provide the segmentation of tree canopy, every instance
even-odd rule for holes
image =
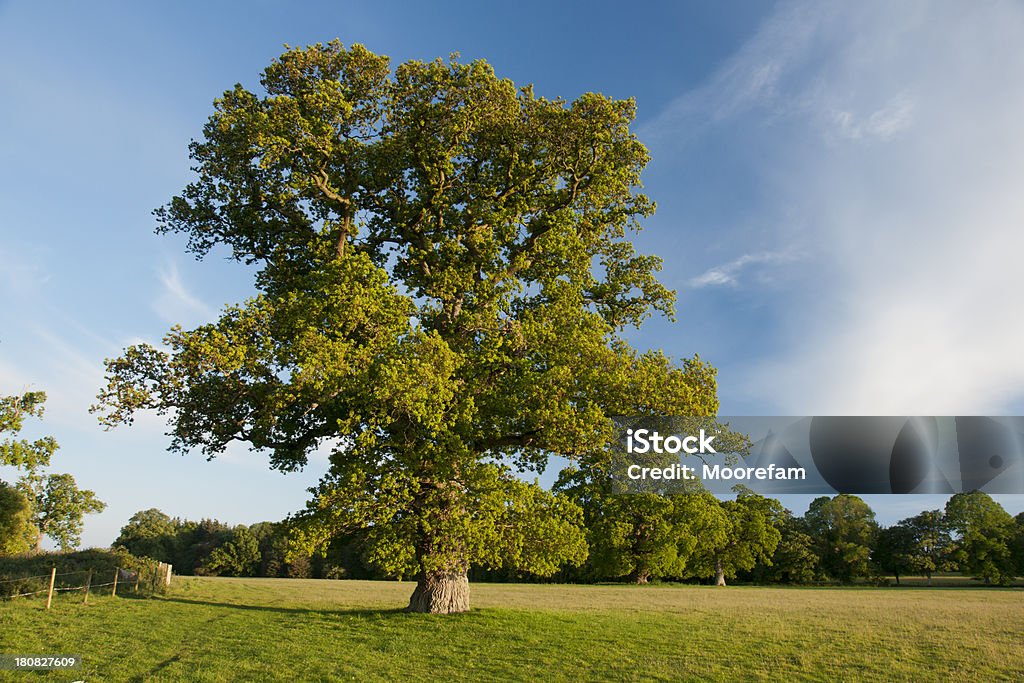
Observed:
[[[419,577],[410,608],[445,613],[469,608],[465,575],[470,563],[552,572],[563,562],[581,562],[586,551],[579,508],[565,498],[520,481],[513,470],[541,471],[552,453],[572,458],[600,450],[612,434],[611,416],[634,414],[709,415],[717,410],[714,370],[696,357],[677,364],[660,352],[638,353],[620,334],[655,312],[671,315],[674,295],[656,280],[660,259],[636,253],[630,237],[655,206],[638,188],[648,152],[630,131],[635,103],[588,93],[571,102],[546,99],[497,76],[485,61],[409,61],[392,70],[388,59],[357,45],[347,48],[336,42],[287,51],[265,70],[257,93],[237,85],[216,101],[202,138],[190,146],[198,178],[157,212],[158,231],[184,234],[199,257],[219,248],[255,269],[256,297],[224,309],[218,320],[191,330],[172,328],[163,347],[135,345],[107,364],[108,384],[98,398],[104,424],[130,423],[134,412],[150,408],[169,417],[174,450],[199,449],[212,458],[236,440],[269,451],[271,466],[286,471],[304,467],[312,450],[330,448],[330,470],[295,526],[302,545],[323,547],[333,536],[360,530],[377,565]]]
[[[52,455],[58,448],[56,440],[49,436],[34,440],[20,439],[9,436],[0,441],[0,465],[6,465],[25,470],[32,470],[49,465]],[[46,398],[45,392],[35,391],[9,396],[0,396],[0,434],[16,435],[22,430],[26,417],[43,418]]]
[[[812,501],[804,518],[806,526],[816,543],[816,550],[820,560],[820,565],[826,574],[842,581],[848,581],[871,574],[870,557],[878,529],[874,512],[860,497],[840,493],[832,498],[820,497]]]
[[[710,547],[710,557],[713,561],[716,585],[724,586],[726,579],[735,577],[738,570],[750,570],[758,563],[771,565],[773,555],[781,539],[780,527],[784,517],[784,510],[778,501],[758,495],[748,490],[740,490],[736,499],[720,502],[728,523],[728,529],[725,535],[725,542]]]
[[[35,550],[41,551],[43,537],[49,536],[65,551],[77,548],[81,541],[85,515],[102,512],[106,506],[93,491],[79,489],[73,476],[66,473],[49,474],[31,473],[19,480],[18,488],[24,493],[30,502],[32,523],[37,531]]]
[[[30,503],[23,493],[3,482],[0,482],[0,555],[21,553],[26,552],[32,548],[36,541],[36,528],[32,525],[31,516],[32,511]]]
[[[0,443],[0,464],[14,467],[24,472],[13,489],[0,482],[4,490],[0,491],[0,528],[5,529],[5,536],[0,538],[0,552],[17,552],[32,548],[40,552],[44,536],[49,536],[64,550],[75,548],[80,542],[84,515],[102,511],[106,506],[92,491],[79,489],[72,475],[44,472],[58,448],[56,440],[51,435],[33,440],[16,438],[23,428],[26,417],[43,418],[46,396],[45,392],[35,391],[9,396],[0,396],[0,435],[8,434]],[[26,537],[32,540],[25,548]]]
[[[1013,517],[987,494],[979,491],[954,494],[945,506],[946,523],[955,536],[952,554],[962,571],[992,583],[1008,583],[1015,574],[1012,547],[1015,526]]]

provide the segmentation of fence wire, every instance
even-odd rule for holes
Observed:
[[[68,592],[90,590],[120,585],[135,592],[141,585],[148,588],[151,584],[154,588],[166,579],[160,575],[164,572],[159,569],[152,572],[146,569],[133,571],[116,568],[112,571],[118,572],[118,578],[113,581],[98,583],[89,582],[79,586],[62,586],[54,585],[40,590],[23,592],[6,595],[0,594],[0,600],[11,600],[15,598],[28,597],[52,593]],[[59,577],[64,577],[79,574],[95,576],[102,572],[85,569],[4,579],[0,579],[0,584],[5,584],[43,580],[55,580]],[[130,572],[131,578],[122,578],[120,572]],[[143,575],[153,573],[152,577]],[[165,576],[170,574],[169,567]]]
[[[0,583],[10,583],[29,580],[39,578],[49,578],[51,574],[46,574],[42,575],[38,575],[8,579],[0,579]]]

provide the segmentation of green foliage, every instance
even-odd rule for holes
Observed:
[[[223,544],[213,549],[198,568],[197,574],[218,576],[252,576],[257,573],[261,559],[259,539],[244,525],[238,525],[232,532],[228,540]]]
[[[686,574],[700,578],[715,577],[721,582],[736,576],[737,572],[751,570],[758,564],[770,565],[781,536],[779,529],[783,516],[783,508],[777,501],[760,496],[743,487],[739,487],[739,494],[735,500],[720,501],[710,494],[679,496],[688,505],[683,517],[697,540],[693,556]]]
[[[150,558],[173,565],[175,573],[181,575],[205,574],[210,575],[289,577],[297,578],[327,577],[329,567],[326,558],[289,552],[288,528],[284,523],[260,522],[248,527],[242,525],[231,527],[220,521],[207,519],[196,521],[171,517],[156,508],[136,512],[125,525],[113,545],[135,555]],[[334,579],[354,573],[363,578],[371,577],[358,556],[349,559],[345,571]]]
[[[721,505],[730,523],[727,543],[716,552],[716,558],[726,578],[734,578],[739,570],[746,571],[752,569],[757,563],[770,564],[781,537],[780,526],[783,518],[784,510],[778,501],[758,495],[748,490],[741,490],[735,500],[723,501]]]
[[[94,584],[104,583],[113,580],[114,572],[119,568],[138,573],[141,579],[140,589],[145,592],[153,591],[154,584],[152,578],[157,574],[157,561],[136,557],[120,549],[109,550],[90,549],[76,552],[46,552],[0,557],[0,596],[33,591],[44,590],[48,587],[51,570],[55,568],[57,576],[54,583],[57,588],[83,586],[89,571],[93,572]]]
[[[173,542],[175,566],[181,568],[181,573],[190,574],[196,573],[200,570],[205,559],[218,547],[227,542],[231,535],[232,527],[218,520],[206,519],[195,521],[177,519],[176,524],[176,533]]]
[[[231,539],[232,528],[216,520],[203,519],[197,522],[178,518],[171,518],[160,510],[150,509],[135,513],[123,528],[113,545],[139,556],[149,557],[173,565],[176,573],[188,575],[195,573],[208,558],[211,552]]]
[[[35,551],[40,551],[43,536],[50,536],[64,550],[74,549],[80,542],[84,515],[102,511],[106,506],[91,490],[79,490],[71,474],[46,474],[41,469],[49,464],[58,446],[53,436],[34,440],[6,438],[0,441],[0,464],[22,469],[26,473],[17,481],[17,488],[29,505],[29,523],[33,529]],[[0,396],[0,435],[7,433],[15,435],[22,429],[26,417],[42,418],[46,396],[44,392],[27,392],[19,396]],[[22,548],[24,536],[28,534],[28,529],[23,522],[24,513],[20,505],[7,493],[8,503],[0,511],[0,524],[10,527],[12,536],[0,539],[0,553],[6,546]]]
[[[949,528],[955,535],[952,557],[962,571],[990,583],[1007,584],[1016,573],[1011,547],[1015,526],[1014,519],[991,497],[980,491],[952,495],[945,507],[945,518]]]
[[[910,529],[913,545],[910,554],[910,560],[913,571],[923,574],[930,579],[933,573],[949,569],[950,563],[951,541],[948,524],[941,510],[930,510],[899,522]]]
[[[675,512],[680,522],[696,539],[691,560],[682,576],[705,578],[715,573],[716,557],[729,543],[734,530],[730,516],[723,507],[721,502],[709,492],[682,494],[673,497],[676,507]]]
[[[41,467],[49,465],[51,457],[58,447],[56,441],[51,437],[45,437],[32,441],[25,439],[3,438],[0,442],[0,464],[31,471]],[[6,434],[17,435],[23,427],[26,416],[42,419],[46,397],[45,392],[27,392],[17,396],[0,396],[0,436]]]
[[[41,549],[42,537],[47,536],[56,541],[62,550],[67,551],[75,548],[80,544],[85,515],[100,512],[106,508],[106,504],[98,499],[93,491],[79,489],[71,474],[52,474],[30,473],[19,480],[18,487],[30,501],[32,522],[38,533],[36,547],[37,551]]]
[[[591,535],[592,541],[592,566],[597,575],[612,578],[628,576],[634,582],[645,583],[652,578],[682,575],[696,540],[685,527],[677,526],[674,502],[651,492],[641,494],[612,496],[604,501],[599,512],[592,517]]]
[[[158,509],[153,508],[135,513],[121,530],[119,536],[113,543],[113,547],[122,548],[136,556],[153,558],[163,562],[174,564],[174,538],[177,528],[175,521]]]
[[[917,546],[914,530],[907,525],[901,523],[890,527],[880,529],[877,535],[872,559],[881,572],[894,574],[898,586],[901,576],[913,572],[917,567],[915,561],[915,553]]]
[[[580,512],[566,499],[517,480],[511,469],[542,471],[552,453],[574,458],[600,450],[612,434],[611,414],[710,415],[717,409],[714,370],[696,357],[678,366],[660,352],[636,353],[620,335],[624,327],[640,324],[652,311],[670,314],[674,295],[655,279],[661,260],[636,253],[628,236],[655,207],[637,188],[648,152],[629,130],[635,103],[587,93],[570,103],[545,99],[496,76],[487,62],[406,62],[391,72],[388,58],[334,42],[288,51],[263,72],[264,96],[237,86],[218,100],[201,139],[190,147],[199,178],[158,212],[159,231],[182,233],[199,256],[225,245],[236,260],[255,265],[258,297],[225,309],[219,320],[190,331],[174,327],[164,340],[168,351],[140,344],[107,363],[108,384],[98,398],[103,424],[130,423],[136,410],[153,409],[169,418],[175,450],[199,449],[212,458],[236,439],[270,451],[272,466],[286,471],[304,467],[309,453],[324,444],[332,448],[330,471],[294,524],[303,552],[325,547],[334,537],[359,535],[372,565],[388,573],[465,572],[471,564],[509,566],[541,574],[581,559]]]
[[[708,506],[718,507],[715,499],[694,488],[693,495],[664,495],[660,493],[612,494],[610,482],[601,474],[604,459],[596,453],[583,461],[583,467],[570,466],[562,470],[554,488],[568,496],[583,509],[584,524],[588,532],[589,558],[585,575],[592,579],[612,579],[625,578],[636,583],[647,583],[650,579],[682,576],[697,543],[696,530],[700,516],[707,513]]]
[[[1013,533],[1013,537],[1011,546],[1016,572],[1018,576],[1024,576],[1024,512],[1017,515],[1014,519],[1015,523]]]
[[[807,532],[803,519],[793,517],[789,514],[785,514],[779,527],[780,539],[771,560],[771,564],[761,563],[758,574],[761,578],[783,583],[811,583],[818,579],[820,560],[815,550],[815,541]]]
[[[0,481],[0,555],[23,553],[29,551],[34,546],[36,538],[36,530],[31,521],[31,508],[29,500],[23,494],[15,488]]]
[[[870,555],[878,529],[874,513],[860,497],[847,494],[840,494],[832,498],[822,497],[813,500],[804,518],[808,530],[816,545],[815,551],[821,561],[821,569],[831,578],[845,582],[870,575]]]

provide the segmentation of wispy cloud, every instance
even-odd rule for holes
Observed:
[[[971,414],[1007,412],[1024,398],[1024,319],[1015,312],[1024,294],[1019,272],[1024,245],[1024,128],[1024,92],[1017,86],[1024,78],[1024,6],[1013,2],[989,2],[966,11],[956,3],[927,2],[831,4],[792,1],[781,6],[760,32],[698,90],[684,94],[646,129],[666,144],[688,144],[696,129],[743,136],[761,197],[753,210],[770,224],[812,226],[801,235],[815,257],[794,264],[791,275],[802,285],[776,307],[774,338],[786,340],[769,356],[754,348],[743,372],[746,396],[759,396],[767,408],[795,414]],[[691,286],[735,285],[746,268],[760,261],[750,253],[692,279]],[[793,231],[782,228],[761,238],[788,244]]]
[[[763,127],[801,117],[804,133],[816,132],[849,140],[889,139],[913,125],[917,102],[911,89],[892,89],[894,79],[880,72],[873,92],[843,88],[859,77],[861,71],[883,67],[903,56],[898,34],[926,28],[927,6],[910,1],[888,9],[881,3],[865,3],[854,7],[797,0],[784,3],[765,21],[757,33],[700,86],[680,95],[660,114],[640,128],[641,137],[651,141],[686,143],[718,123],[734,123],[736,119],[754,111],[757,125]],[[868,45],[877,34],[877,16],[883,15],[894,24],[885,39]]]
[[[641,137],[651,141],[664,141],[667,137],[679,142],[693,139],[710,126],[741,114],[754,107],[774,109],[780,113],[802,107],[802,102],[787,97],[787,83],[814,49],[818,26],[823,18],[821,11],[811,13],[798,6],[788,5],[767,19],[753,38],[749,41],[703,84],[681,95],[656,117],[639,128]]]
[[[762,266],[782,264],[792,262],[801,258],[800,252],[792,250],[769,251],[745,254],[727,263],[712,268],[697,276],[690,279],[687,284],[692,288],[699,288],[719,286],[726,286],[735,287],[739,285],[739,279],[741,272],[752,266]]]
[[[908,95],[901,94],[892,98],[890,102],[866,116],[859,116],[854,112],[847,110],[837,110],[832,113],[832,119],[840,135],[850,140],[859,140],[870,138],[886,141],[912,126],[915,103]]]
[[[183,280],[176,264],[172,260],[158,272],[161,290],[153,304],[153,309],[165,322],[187,324],[194,322],[206,322],[216,317],[215,311],[189,291]]]

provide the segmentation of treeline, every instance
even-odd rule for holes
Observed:
[[[871,506],[855,495],[816,498],[802,517],[795,516],[777,501],[741,488],[736,499],[723,501],[705,492],[682,493],[670,496],[643,494],[610,496],[597,494],[587,483],[575,483],[571,473],[560,481],[560,488],[583,506],[590,545],[589,559],[579,570],[570,570],[580,580],[626,580],[643,583],[651,579],[711,581],[723,586],[730,579],[759,583],[845,583],[894,577],[897,584],[904,575],[931,576],[939,572],[961,572],[990,584],[1005,585],[1024,573],[1024,513],[1014,518],[987,494],[977,491],[953,495],[942,510],[926,511],[885,528],[878,524]]]
[[[976,492],[955,494],[942,510],[928,510],[889,527],[880,526],[867,503],[853,494],[817,498],[803,516],[794,516],[777,501],[742,489],[735,499],[723,501],[704,491],[667,496],[652,494],[602,496],[586,485],[574,482],[571,473],[559,482],[558,490],[582,507],[590,554],[581,566],[566,566],[553,576],[543,578],[504,569],[471,568],[470,577],[478,581],[530,581],[577,582],[622,581],[645,583],[652,580],[713,582],[723,586],[729,581],[800,584],[852,582],[913,575],[931,578],[934,573],[959,571],[990,584],[1003,585],[1024,574],[1024,513],[1013,518],[987,494]],[[359,536],[336,538],[322,554],[289,553],[288,524],[270,522],[233,526],[214,520],[187,521],[151,508],[133,516],[113,545],[132,554],[171,563],[179,574],[308,578],[401,578],[378,569],[362,551]]]
[[[336,539],[325,552],[313,555],[300,552],[289,553],[288,526],[283,522],[262,522],[251,525],[230,525],[212,518],[195,521],[169,516],[156,508],[137,512],[121,530],[113,545],[114,549],[122,549],[138,557],[150,558],[172,564],[176,574],[190,575],[307,578],[394,578],[372,571],[362,562],[355,539]]]

